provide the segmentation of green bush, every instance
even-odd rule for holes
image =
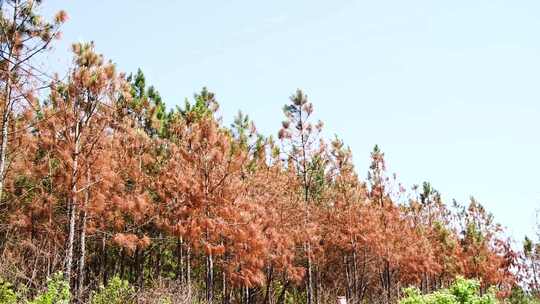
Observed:
[[[71,295],[70,294],[69,285],[64,279],[62,273],[58,272],[52,278],[47,280],[47,290],[43,293],[36,296],[34,300],[27,302],[27,304],[69,304]]]
[[[129,284],[126,280],[123,280],[116,276],[108,282],[107,287],[100,286],[99,290],[93,293],[91,299],[91,304],[126,304],[135,303],[134,296],[134,290]]]
[[[18,299],[17,293],[13,290],[13,286],[9,282],[5,281],[1,278],[0,279],[0,304],[13,304],[17,303],[17,297]]]
[[[448,289],[442,289],[433,293],[424,295],[415,287],[408,288],[404,289],[405,297],[399,301],[399,304],[497,304],[498,302],[495,295],[495,291],[491,288],[485,295],[480,295],[479,289],[480,285],[478,281],[474,280],[469,280],[459,277],[458,276],[455,283],[451,285]]]

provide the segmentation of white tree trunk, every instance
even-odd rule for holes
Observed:
[[[89,201],[90,191],[88,188],[85,193],[85,199],[84,204],[81,209],[82,211],[81,227],[80,244],[80,256],[79,263],[78,286],[78,291],[79,299],[82,295],[84,284],[85,259],[86,247],[85,243],[86,239],[86,231],[87,213],[86,208]],[[87,176],[87,180],[88,186],[90,183],[90,172],[88,169]]]
[[[68,205],[70,213],[69,216],[69,225],[68,240],[66,256],[65,267],[65,274],[66,278],[70,283],[71,279],[71,273],[73,265],[73,250],[74,244],[75,232],[77,209],[77,184],[78,164],[78,160],[80,147],[80,123],[77,119],[75,130],[75,143],[73,160],[72,177],[72,183],[70,196]],[[77,111],[76,105],[74,103],[74,114],[76,115]]]
[[[0,147],[0,202],[2,199],[3,193],[4,181],[6,173],[6,167],[8,146],[9,134],[9,127],[11,115],[12,106],[11,93],[11,77],[9,74],[7,77],[5,90],[4,97],[4,111],[2,114],[2,143]],[[11,68],[11,64],[7,64],[6,72],[9,73]]]
[[[2,121],[2,143],[0,147],[0,201],[2,200],[4,183],[4,180],[6,172],[6,164],[7,158],[8,142],[9,138],[8,138],[10,118],[10,112],[11,104],[7,104],[3,114]]]

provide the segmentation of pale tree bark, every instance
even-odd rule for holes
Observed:
[[[184,258],[183,241],[183,237],[179,237],[177,241],[177,264],[176,275],[176,279],[183,283],[185,282],[184,275]]]
[[[186,282],[188,289],[188,296],[190,296],[190,298],[192,294],[191,281],[191,247],[187,247],[186,266]]]
[[[85,192],[85,197],[83,205],[81,209],[81,221],[80,244],[80,253],[79,262],[78,285],[78,294],[79,298],[81,297],[84,289],[85,264],[86,252],[86,231],[87,213],[86,208],[87,208],[90,196],[90,191],[88,186]],[[87,185],[90,185],[90,170],[87,170]]]
[[[353,248],[352,257],[352,270],[353,288],[353,292],[354,296],[352,297],[352,301],[353,303],[357,303],[358,301],[358,296],[359,294],[358,289],[357,270],[357,263],[356,248]]]
[[[265,295],[264,304],[271,304],[272,300],[272,291],[273,271],[273,266],[268,266],[267,271],[267,277],[266,290]]]
[[[222,290],[222,304],[228,304],[227,291],[228,288],[226,278],[226,274],[225,270],[222,270]]]
[[[351,298],[352,290],[352,281],[351,277],[352,277],[351,273],[347,254],[345,254],[343,258],[343,263],[345,271],[345,276],[346,288],[345,290],[346,294],[346,298],[350,299]]]
[[[308,254],[307,265],[307,287],[306,285],[307,293],[307,303],[309,304],[313,303],[313,282],[312,267],[311,250],[311,246],[308,241],[307,246],[307,250],[306,250]]]
[[[77,188],[78,162],[80,146],[80,137],[81,133],[80,126],[80,122],[77,117],[77,121],[75,127],[75,131],[74,136],[75,140],[75,144],[73,156],[73,165],[71,177],[71,189],[70,198],[68,199],[69,221],[69,226],[65,264],[65,276],[68,281],[71,281],[71,275],[73,264],[73,255],[77,209]],[[77,101],[75,100],[73,105],[74,115],[77,115]]]
[[[9,75],[6,84],[6,88],[4,96],[5,100],[4,101],[5,104],[2,115],[2,143],[0,146],[0,203],[3,197],[4,181],[6,174],[6,168],[8,148],[9,132],[9,127],[11,115],[11,111],[12,105],[11,98],[10,77]]]
[[[206,262],[206,299],[208,303],[212,303],[214,294],[213,289],[214,289],[213,285],[214,281],[214,274],[213,257],[211,253],[207,255]]]

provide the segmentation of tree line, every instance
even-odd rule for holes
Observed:
[[[73,63],[65,78],[40,69],[39,59],[60,36],[60,27],[68,18],[63,10],[48,22],[37,13],[41,1],[1,0],[0,87],[1,142],[0,149],[0,276],[38,290],[57,270],[63,273],[76,302],[83,302],[96,287],[118,276],[140,287],[164,280],[175,281],[209,303],[324,303],[338,295],[345,295],[350,303],[376,302],[395,303],[404,287],[415,286],[424,293],[450,286],[457,276],[479,279],[484,290],[495,285],[504,296],[521,280],[514,269],[522,267],[532,271],[532,248],[523,256],[513,250],[501,227],[477,200],[472,199],[466,204],[442,202],[441,195],[427,182],[406,190],[386,168],[384,154],[378,146],[373,149],[367,178],[361,178],[354,169],[351,151],[339,137],[328,139],[321,136],[322,122],[314,120],[314,106],[302,90],[295,91],[283,107],[283,120],[276,137],[260,134],[248,116],[240,112],[229,127],[218,116],[219,103],[214,93],[205,88],[181,105],[169,110],[156,89],[148,85],[142,72],[128,75],[117,71],[116,66],[95,51],[93,43],[75,43],[72,48]]]

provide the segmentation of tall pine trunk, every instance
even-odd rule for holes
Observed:
[[[352,302],[355,303],[357,303],[359,296],[358,286],[357,271],[357,261],[356,250],[354,247],[352,255],[352,272],[353,288],[353,292],[354,294]]]
[[[229,287],[227,283],[227,279],[226,272],[225,270],[222,270],[222,303],[225,304],[229,304],[228,291]]]
[[[89,201],[90,193],[88,188],[85,192],[85,196],[84,203],[81,209],[81,221],[80,244],[80,252],[79,263],[78,286],[78,294],[79,298],[81,298],[84,287],[85,266],[86,252],[86,231],[87,213],[86,209]],[[87,174],[87,183],[90,184],[90,172],[88,169]]]
[[[307,292],[307,304],[312,304],[313,302],[313,283],[312,264],[311,253],[310,251],[311,247],[309,243],[308,243],[306,247],[307,247],[307,252],[308,256],[307,263],[307,280],[306,284],[307,284],[306,288]]]
[[[273,271],[273,266],[269,266],[267,272],[267,283],[265,297],[264,303],[267,304],[271,304],[272,292]]]
[[[177,263],[176,276],[176,280],[178,280],[183,283],[185,282],[184,277],[184,262],[183,243],[183,239],[181,236],[177,241]]]
[[[4,184],[4,180],[6,173],[6,166],[7,156],[9,127],[10,119],[10,110],[8,109],[12,106],[9,104],[7,104],[3,114],[2,121],[2,143],[0,147],[0,201],[2,200]]]
[[[75,231],[77,211],[77,185],[78,163],[79,154],[80,146],[80,122],[77,120],[75,128],[75,144],[73,158],[73,165],[71,179],[71,185],[70,198],[68,199],[69,219],[69,226],[66,255],[65,266],[65,274],[66,280],[71,281],[71,275],[73,264],[73,258]],[[77,101],[74,101],[73,110],[75,116],[77,112]]]
[[[188,295],[190,298],[192,294],[191,277],[191,247],[188,246],[186,255],[186,275],[185,273],[186,278],[185,280],[188,290]]]
[[[11,63],[13,60],[13,46],[11,46],[6,54],[8,59],[5,65],[5,71],[3,71],[6,75],[4,98],[4,111],[2,114],[2,143],[0,146],[0,203],[4,195],[3,194],[4,183],[6,172],[6,167],[8,146],[9,134],[9,127],[11,115],[12,105],[12,78],[11,74],[13,68]],[[16,14],[18,8],[17,5],[14,9],[14,14]]]
[[[214,295],[214,289],[213,285],[214,281],[213,264],[213,257],[211,253],[206,257],[206,299],[208,303],[212,303]]]

